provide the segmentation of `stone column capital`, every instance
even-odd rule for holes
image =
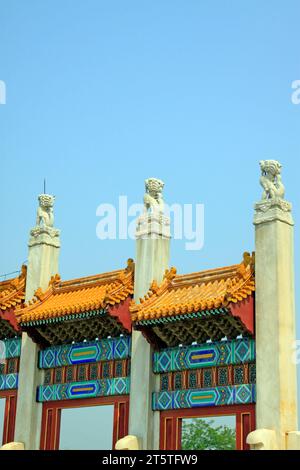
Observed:
[[[266,223],[275,221],[279,221],[287,224],[293,227],[294,223],[292,212],[292,204],[284,199],[278,197],[278,198],[267,199],[256,203],[254,207],[255,209],[254,221],[254,225],[258,225]]]
[[[156,212],[154,213],[146,213],[141,215],[137,220],[136,239],[171,239],[170,224],[170,218],[160,213]]]
[[[60,230],[51,227],[35,226],[30,232],[30,236],[28,244],[29,248],[34,246],[43,244],[51,246],[55,248],[60,248]]]

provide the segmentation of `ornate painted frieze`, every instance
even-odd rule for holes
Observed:
[[[19,365],[21,350],[21,338],[13,338],[11,339],[7,339],[0,342],[1,349],[0,351],[1,355],[0,368],[0,390],[12,390],[18,388],[18,379]]]
[[[0,374],[4,375],[11,374],[17,374],[19,371],[19,358],[9,358],[11,359],[6,359],[1,363],[0,364]]]
[[[0,340],[0,348],[1,358],[3,358],[7,359],[20,357],[21,353],[21,338],[14,338],[10,339]]]
[[[109,338],[97,341],[72,344],[52,347],[46,349],[40,352],[39,359],[39,368],[46,369],[60,367],[79,364],[93,363],[101,361],[121,360],[129,358],[131,353],[131,338],[128,336],[122,336],[117,338]]]
[[[202,389],[223,386],[249,384],[256,384],[256,365],[252,363],[250,364],[243,364],[199,369],[195,370],[181,371],[160,374],[160,391],[172,391],[186,389]]]
[[[204,407],[210,407],[230,405],[239,405],[255,403],[256,399],[256,388],[254,384],[242,384],[244,385],[233,386],[217,387],[204,389],[169,391],[164,391],[153,394],[153,403],[152,401],[153,410],[158,411],[195,408]]]
[[[159,352],[155,352],[153,356],[153,369],[154,373],[162,373],[189,370],[227,365],[243,364],[255,361],[255,340],[245,338],[244,339],[229,341],[224,341],[213,343],[209,343],[193,346],[172,348],[163,350]]]
[[[67,400],[87,398],[92,398],[105,396],[128,395],[130,390],[130,380],[127,376],[126,378],[118,378],[86,381],[80,382],[75,382],[67,384],[63,384],[45,385],[38,387],[37,396],[37,402],[45,402],[63,400]]]
[[[130,362],[129,358],[124,360],[106,361],[101,362],[72,365],[45,370],[44,379],[44,385],[61,384],[66,383],[105,379],[128,377],[130,374]]]
[[[18,374],[6,374],[4,375],[0,375],[0,389],[1,391],[6,390],[13,390],[18,388]]]

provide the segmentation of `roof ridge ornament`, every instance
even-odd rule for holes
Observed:
[[[35,291],[34,298],[35,299],[32,303],[32,304],[36,302],[37,301],[43,302],[42,301],[44,300],[46,292],[44,292],[40,287]],[[29,304],[31,303],[30,301]]]
[[[175,267],[171,267],[168,271],[168,269],[165,271],[164,278],[165,279],[169,281],[171,281],[176,277],[177,273],[177,269]]]
[[[135,264],[134,259],[130,258],[127,261],[127,267],[125,268],[125,272],[128,273],[133,273],[134,275],[135,269]]]
[[[156,280],[153,280],[149,289],[145,296],[140,298],[138,303],[133,299],[131,303],[130,310],[131,313],[137,312],[142,309],[142,305],[146,302],[157,297],[162,294],[166,291],[177,274],[177,269],[174,267],[170,267],[172,268],[166,270],[162,281],[159,285]]]
[[[4,311],[10,308],[14,308],[18,305],[22,304],[25,298],[26,273],[26,268],[24,264],[21,269],[21,274],[17,277],[4,282],[6,286],[4,290],[0,292],[0,310]]]
[[[58,274],[54,274],[56,275],[51,276],[51,278],[48,285],[50,287],[55,287],[59,284],[61,280],[61,276]]]
[[[242,276],[243,277],[248,276],[250,270],[250,273],[254,273],[255,269],[255,252],[252,252],[252,256],[249,252],[244,252],[243,256],[243,260],[240,266],[239,271],[239,272]]]
[[[40,286],[34,293],[34,297],[28,302],[24,304],[23,308],[27,308],[33,306],[35,306],[38,302],[42,302],[52,294],[54,288],[58,286],[61,280],[61,278],[59,274],[57,274],[52,276],[49,282],[47,290],[43,290]]]

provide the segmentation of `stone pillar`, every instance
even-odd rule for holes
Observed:
[[[256,251],[255,262],[256,290],[256,314],[257,390],[256,421],[258,430],[250,435],[249,440],[255,449],[256,440],[262,449],[286,449],[287,434],[297,430],[297,390],[296,365],[293,359],[293,350],[296,337],[295,324],[294,260],[293,221],[291,210],[291,204],[284,200],[284,187],[281,182],[281,165],[275,161],[263,161],[261,163],[262,174],[260,182],[264,189],[263,199],[255,205],[255,215],[254,219]]]
[[[53,227],[54,223],[53,211],[54,197],[49,195],[44,194],[39,196],[39,205],[36,225],[30,232],[28,261],[26,285],[26,292],[25,301],[29,302],[34,296],[35,291],[39,288],[46,291],[51,277],[58,273],[58,265],[60,245],[60,232]],[[33,342],[26,333],[23,333],[19,375],[19,381],[15,436],[15,440],[25,444],[25,450],[38,450],[40,447],[40,439],[42,408],[42,404],[36,402],[36,394],[37,386],[41,385],[43,380],[43,372],[37,368],[39,348],[38,345]]]
[[[163,216],[163,202],[161,193],[164,185],[160,180],[150,179],[146,181],[146,194],[144,199],[146,211],[137,221],[136,244],[135,289],[134,295],[136,303],[147,294],[153,281],[161,283],[165,272],[169,267],[170,235],[170,218]],[[137,437],[139,441],[141,450],[154,450],[159,448],[159,412],[152,412],[152,394],[158,386],[158,378],[152,371],[152,359],[153,349],[140,332],[133,330],[132,339],[131,380],[130,403],[129,433]]]

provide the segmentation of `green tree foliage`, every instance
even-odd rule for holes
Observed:
[[[192,421],[183,423],[182,436],[182,450],[236,450],[236,437],[235,430],[225,426],[213,427],[214,421],[212,420],[196,419]]]

